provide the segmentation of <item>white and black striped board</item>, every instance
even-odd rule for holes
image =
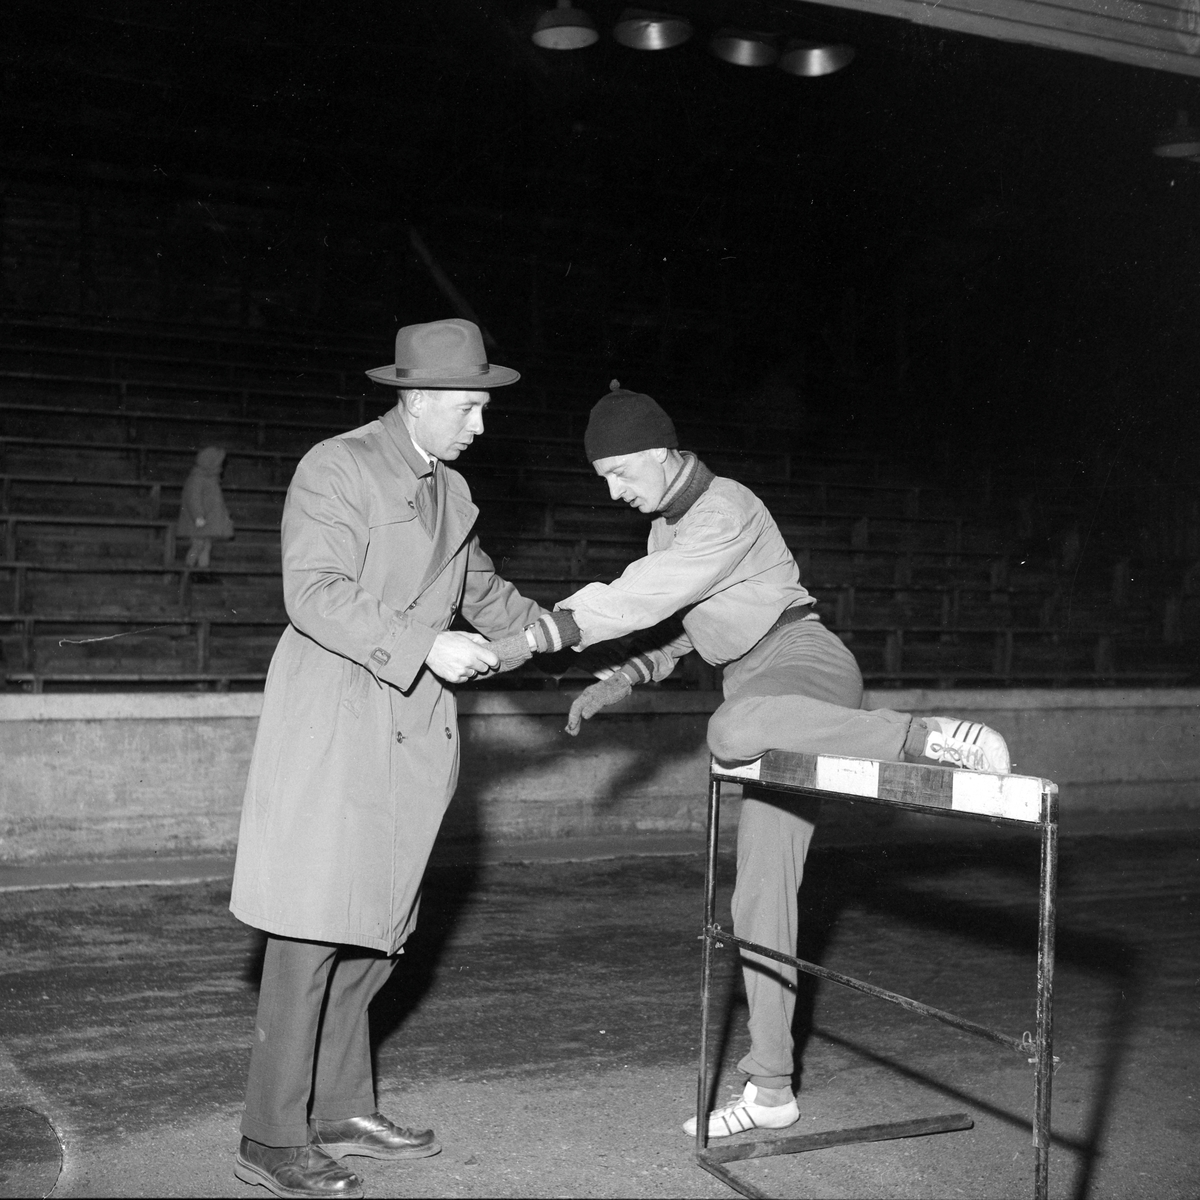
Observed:
[[[943,767],[835,756],[773,751],[743,766],[727,766],[712,761],[713,778],[797,790],[833,793],[937,811],[966,813],[1033,823],[1042,820],[1042,795],[1058,791],[1055,783],[1038,777],[974,772]]]

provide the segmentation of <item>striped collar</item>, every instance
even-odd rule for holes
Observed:
[[[669,485],[657,512],[671,525],[677,523],[708,488],[716,477],[693,453],[684,451],[682,455],[683,465]]]

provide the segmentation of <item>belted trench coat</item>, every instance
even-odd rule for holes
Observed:
[[[321,942],[351,944],[396,954],[415,926],[422,874],[458,776],[459,748],[455,695],[423,664],[437,633],[447,628],[458,610],[481,632],[495,639],[516,632],[545,611],[499,577],[471,530],[478,514],[462,476],[438,464],[435,522],[426,488],[431,473],[394,408],[377,421],[316,445],[300,462],[286,497],[282,526],[283,583],[289,624],[273,654],[245,793],[230,908],[238,919],[272,934]]]

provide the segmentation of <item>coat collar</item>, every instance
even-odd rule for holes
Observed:
[[[414,444],[400,413],[400,406],[396,405],[383,414],[379,420],[389,434],[414,476],[424,478],[433,472],[434,466],[426,461]]]

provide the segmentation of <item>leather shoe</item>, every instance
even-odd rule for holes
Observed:
[[[343,1166],[320,1147],[310,1145],[272,1148],[242,1136],[234,1168],[235,1176],[247,1184],[265,1186],[274,1196],[304,1198],[308,1200],[356,1200],[365,1194],[358,1176]]]
[[[356,1117],[338,1121],[310,1119],[309,1130],[311,1143],[333,1156],[354,1155],[388,1160],[424,1157],[439,1153],[441,1148],[432,1130],[416,1130],[399,1127],[377,1112],[367,1116]]]

